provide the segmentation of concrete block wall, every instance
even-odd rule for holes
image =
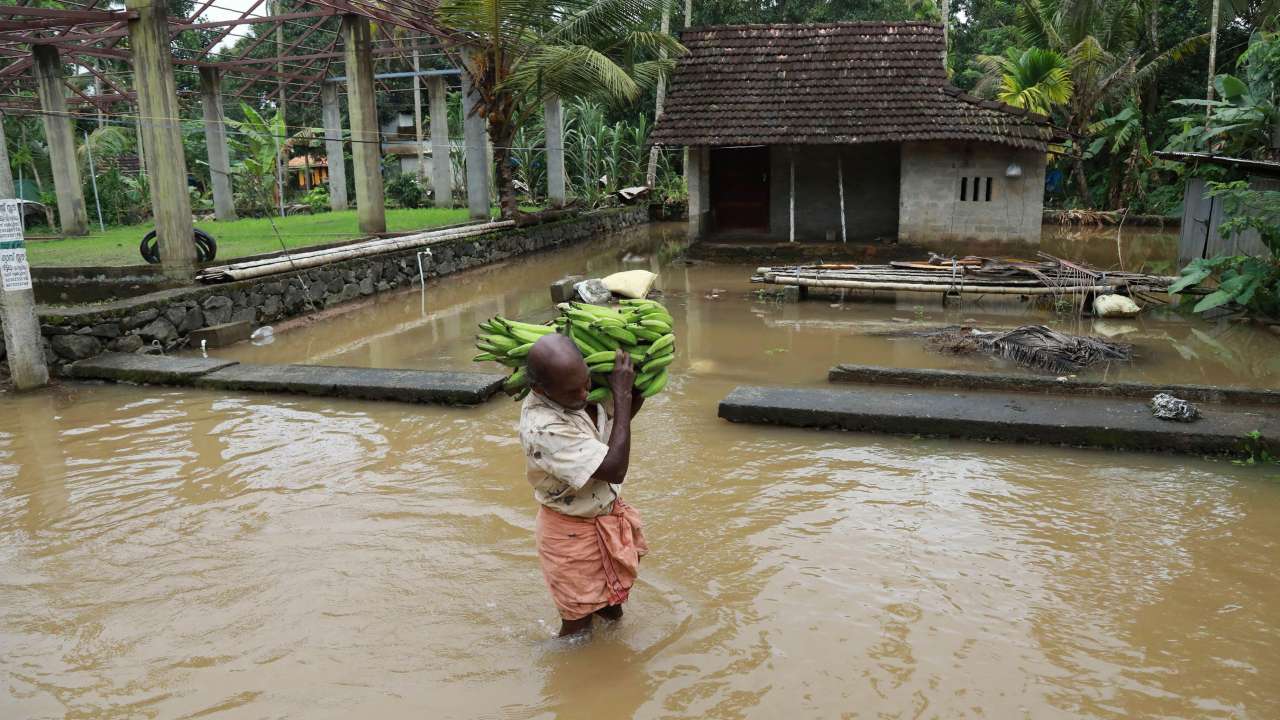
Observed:
[[[770,235],[779,240],[788,240],[790,228],[790,163],[793,156],[795,164],[796,241],[827,242],[829,235],[836,243],[841,241],[839,178],[838,169],[843,163],[846,225],[848,241],[873,241],[879,238],[894,239],[898,231],[899,152],[897,144],[775,146],[770,148]]]
[[[241,319],[259,326],[418,283],[417,248],[344,261],[250,280],[165,290],[129,299],[91,305],[39,309],[45,358],[56,375],[65,364],[109,351],[132,352],[157,345],[167,351],[183,347],[189,334],[201,328]],[[558,222],[494,232],[481,236],[431,243],[433,258],[426,271],[427,278],[436,278],[535,252],[568,246],[648,221],[647,205],[595,212]],[[0,340],[0,378],[7,377],[4,347]]]
[[[989,143],[918,142],[902,144],[901,163],[898,240],[927,246],[941,242],[969,241],[1021,242],[1034,245],[1040,243],[1046,159],[1044,153]],[[982,178],[980,197],[985,198],[987,178],[991,181],[991,200],[972,200],[974,177]],[[1022,176],[1017,178],[1006,177],[1006,170],[1013,161],[1021,166]],[[960,200],[962,178],[967,178],[968,200]]]

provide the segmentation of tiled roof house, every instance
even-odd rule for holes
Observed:
[[[651,138],[657,145],[689,147],[690,230],[696,237],[718,232],[746,233],[800,241],[899,239],[923,243],[969,239],[1039,242],[1046,151],[1055,134],[1047,118],[1000,103],[972,97],[949,85],[943,65],[943,33],[940,25],[916,22],[861,22],[820,24],[723,26],[684,31],[681,38],[690,53],[680,58],[662,114]]]

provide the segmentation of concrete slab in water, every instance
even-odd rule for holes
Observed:
[[[1240,403],[1280,405],[1280,392],[1274,390],[1187,384],[1161,384],[1127,381],[1098,381],[1073,378],[1060,379],[1044,376],[964,371],[841,364],[830,369],[827,380],[833,383],[853,383],[877,385],[895,385],[966,390],[1030,392],[1134,398],[1148,400],[1156,394],[1162,392],[1195,402]]]
[[[108,353],[71,364],[67,368],[67,373],[74,378],[145,384],[180,385],[191,385],[194,379],[211,372],[238,364],[234,361],[188,357],[116,353]]]
[[[500,389],[505,376],[492,374],[300,365],[263,365],[239,364],[201,377],[194,383],[196,387],[211,389],[294,393],[345,398],[459,405],[479,404],[487,400]]]
[[[1037,394],[965,392],[898,388],[863,388],[848,390],[766,387],[738,387],[719,404],[719,416],[729,421],[903,434],[1002,440],[1200,454],[1223,454],[1238,451],[1244,435],[1257,429],[1270,447],[1280,447],[1280,416],[1271,408],[1199,404],[1203,419],[1193,423],[1175,423],[1154,419],[1146,401],[1087,397],[1076,398]]]

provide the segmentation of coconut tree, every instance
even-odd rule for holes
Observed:
[[[1150,33],[1141,5],[1130,0],[1024,0],[1018,8],[1019,33],[1027,45],[1051,50],[1067,58],[1073,92],[1071,100],[1056,113],[1056,119],[1075,137],[1085,139],[1097,117],[1128,101],[1134,88],[1151,81],[1159,69],[1190,55],[1209,41],[1208,33],[1185,38],[1163,51],[1142,36]],[[1072,175],[1082,201],[1089,202],[1090,192],[1084,169],[1084,152],[1077,146],[1072,153]]]
[[[476,112],[486,120],[497,166],[497,181],[502,217],[513,217],[518,210],[510,160],[515,132],[549,97],[601,99],[610,102],[631,101],[673,65],[660,54],[675,56],[684,50],[671,36],[651,30],[663,0],[441,0],[435,18],[448,38],[447,47],[455,63],[469,75],[475,91]]]
[[[1054,51],[1031,47],[1023,52],[1011,47],[1004,55],[985,55],[978,58],[979,65],[989,73],[977,90],[981,93],[993,85],[999,84],[994,94],[997,99],[1012,106],[1026,109],[1047,116],[1053,108],[1064,105],[1070,100],[1073,92],[1073,84],[1070,78],[1070,65],[1066,57]]]

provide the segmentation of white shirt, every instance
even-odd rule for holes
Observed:
[[[609,407],[597,405],[597,421],[593,421],[585,410],[569,410],[536,392],[530,392],[522,403],[519,434],[526,458],[527,478],[534,491],[535,500],[548,508],[565,515],[590,518],[610,513],[619,493],[615,485],[592,478],[608,452],[608,441],[613,425]]]

